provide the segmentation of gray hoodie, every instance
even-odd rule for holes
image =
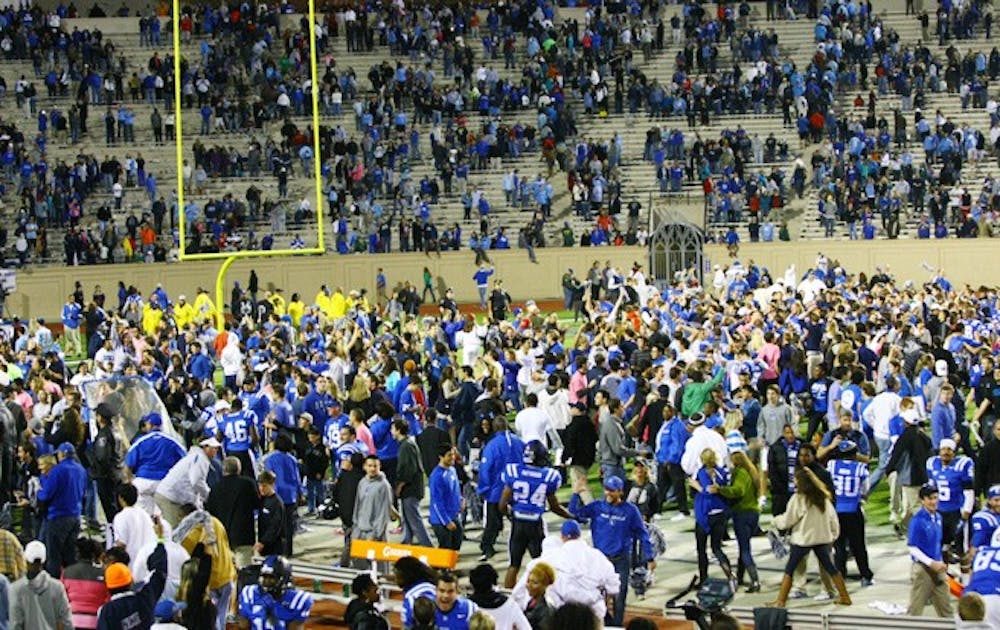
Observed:
[[[393,495],[391,487],[384,473],[380,472],[378,476],[373,479],[366,474],[358,484],[354,510],[354,524],[352,534],[353,539],[374,540],[385,540]]]
[[[72,616],[66,591],[62,583],[43,570],[31,580],[24,576],[14,582],[10,588],[9,604],[10,608],[9,629],[14,630],[55,630],[59,627],[66,628],[73,628]]]

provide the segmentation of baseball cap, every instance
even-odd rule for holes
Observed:
[[[1000,484],[996,484],[989,487],[987,491],[987,498],[993,498],[1000,497]]]
[[[948,363],[943,359],[938,359],[935,363],[935,375],[943,377],[948,375]]]
[[[921,486],[918,494],[920,499],[928,498],[934,494],[938,494],[938,488],[934,484],[928,483]]]
[[[331,400],[327,405],[328,409],[330,407],[341,407],[342,405],[340,401],[336,399],[331,399]]]
[[[217,400],[214,405],[214,411],[228,410],[232,407],[229,402],[224,400]]]
[[[154,616],[158,621],[169,622],[173,620],[179,612],[186,608],[186,603],[182,602],[175,602],[174,600],[166,599],[157,603],[154,612]]]
[[[44,563],[47,558],[47,551],[45,546],[41,541],[33,540],[24,547],[24,558],[27,563],[40,562]]]
[[[563,523],[561,530],[561,535],[566,538],[577,538],[581,536],[581,529],[578,523],[574,520],[568,520]]]
[[[579,411],[584,412],[587,410],[586,404],[585,404],[581,402],[577,402],[570,405],[571,409],[574,409]]]
[[[122,563],[114,563],[105,568],[105,585],[109,590],[123,588],[130,586],[132,582],[132,577],[131,573],[126,565]]]
[[[616,476],[612,476],[604,480],[604,488],[615,491],[621,491],[624,487],[624,482],[620,477]]]
[[[908,409],[901,412],[900,415],[904,420],[908,424],[917,424],[920,422],[920,418],[919,414],[916,409]]]
[[[848,453],[853,451],[857,449],[857,444],[850,440],[844,440],[839,443],[838,450],[843,453]]]
[[[203,447],[208,447],[221,448],[222,444],[214,437],[210,437],[203,440],[198,444]]]
[[[949,438],[944,438],[939,443],[939,449],[949,448],[953,451],[957,449],[957,444],[954,440]]]
[[[60,453],[67,455],[75,454],[76,452],[75,446],[69,442],[64,442],[58,446],[57,451]]]
[[[712,415],[706,418],[704,423],[705,427],[710,429],[714,429],[722,425],[723,421],[718,415]]]
[[[143,416],[142,421],[146,422],[152,426],[159,427],[157,426],[162,426],[163,422],[162,416],[158,413],[152,412]]]
[[[704,417],[701,413],[697,413],[692,414],[690,418],[686,421],[689,426],[695,427],[703,425],[706,422]]]

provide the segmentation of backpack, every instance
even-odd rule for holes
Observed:
[[[354,614],[352,618],[348,621],[350,630],[389,630],[389,625],[385,618],[376,610],[370,606],[366,606]]]

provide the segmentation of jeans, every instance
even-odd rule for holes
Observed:
[[[891,453],[891,442],[889,439],[876,437],[875,441],[879,451],[877,468],[873,473],[870,479],[868,492],[871,493],[877,485],[880,480],[885,476],[885,469]]]
[[[747,511],[745,512],[733,512],[732,516],[734,532],[739,546],[739,562],[746,568],[755,567],[755,563],[752,556],[751,549],[751,538],[758,527],[759,517],[759,512]]]
[[[218,589],[212,590],[210,593],[216,603],[217,611],[216,630],[226,630],[226,618],[229,611],[229,606],[233,593],[234,587],[232,582],[225,584]]]
[[[313,513],[323,502],[325,498],[324,489],[324,483],[322,479],[307,479],[306,483],[307,499],[307,509],[309,513]]]
[[[400,501],[403,530],[402,544],[413,544],[413,540],[416,539],[416,544],[427,547],[431,547],[432,545],[429,534],[424,526],[419,510],[420,499],[416,497],[403,497]]]
[[[62,572],[62,568],[73,564],[77,561],[76,543],[80,530],[80,516],[66,516],[46,520],[45,528],[45,542],[47,553],[45,568],[48,573],[53,576],[59,576]]]
[[[620,580],[620,586],[619,591],[615,597],[613,610],[609,610],[605,620],[605,625],[612,626],[622,626],[629,583],[629,577],[631,569],[631,552],[627,551],[619,556],[609,557]]]
[[[724,512],[708,515],[708,529],[703,529],[702,524],[696,524],[695,529],[699,576],[703,582],[708,576],[709,562],[707,552],[707,546],[710,541],[713,554],[728,576],[730,571],[730,564],[722,546],[722,541],[725,536],[728,517]]]

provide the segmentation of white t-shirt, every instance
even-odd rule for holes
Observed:
[[[546,436],[549,429],[551,429],[551,421],[547,413],[543,410],[537,407],[526,407],[517,414],[515,418],[515,427],[522,440],[526,443],[537,439],[546,445]]]
[[[157,539],[152,519],[146,511],[136,506],[123,508],[113,519],[112,531],[113,533],[112,544],[123,544],[130,557],[135,558],[137,553],[147,544],[155,543]]]

